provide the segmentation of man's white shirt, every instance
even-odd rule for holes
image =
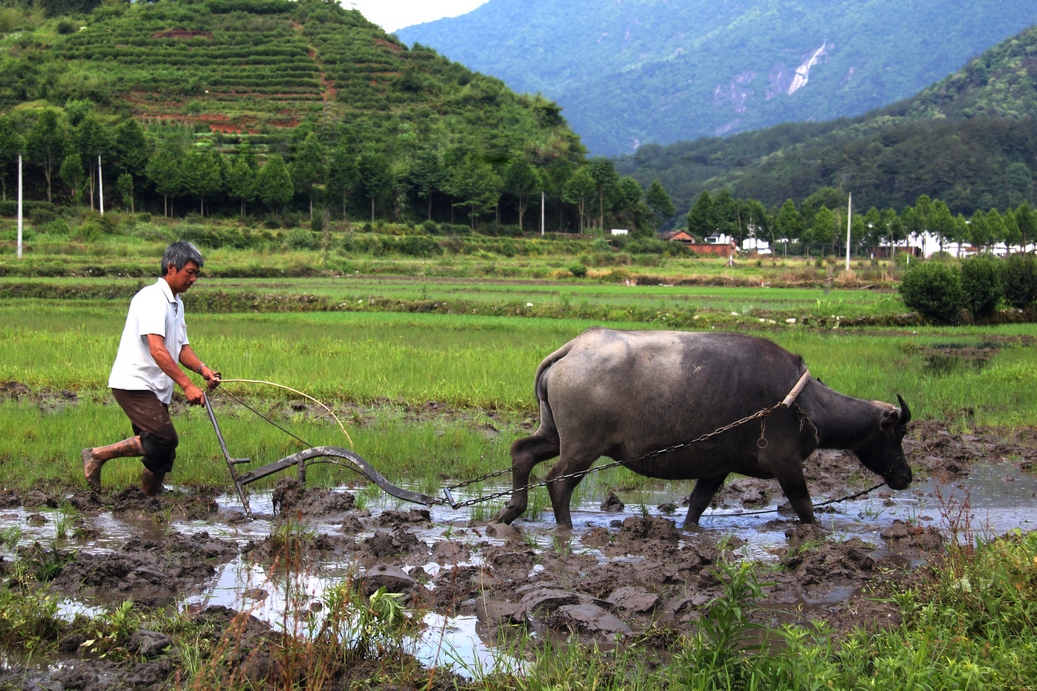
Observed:
[[[178,364],[182,347],[188,343],[183,304],[179,296],[174,296],[166,281],[160,278],[156,283],[140,290],[131,301],[124,329],[108,384],[110,388],[129,390],[152,390],[163,403],[170,403],[174,387],[172,379],[161,370],[150,353],[147,335],[152,334],[163,336],[166,348],[174,360]]]

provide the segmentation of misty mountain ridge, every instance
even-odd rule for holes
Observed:
[[[1029,0],[1006,0],[996,3],[872,0],[729,0],[725,2],[653,0],[598,2],[587,0],[492,0],[468,14],[406,28],[396,33],[403,42],[423,44],[482,73],[498,77],[516,91],[539,92],[559,103],[568,121],[593,153],[612,155],[631,152],[646,142],[664,144],[706,136],[723,136],[785,122],[820,121],[861,114],[915,95],[995,44],[1037,22],[1037,4]]]

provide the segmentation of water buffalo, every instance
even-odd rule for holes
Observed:
[[[527,509],[529,473],[541,461],[560,456],[546,477],[547,481],[589,469],[601,455],[617,460],[633,459],[624,466],[647,477],[677,480],[696,479],[684,526],[695,525],[730,472],[763,479],[775,478],[802,522],[814,523],[814,514],[803,473],[802,462],[818,447],[851,450],[867,468],[882,476],[891,489],[906,489],[913,477],[901,446],[911,412],[898,394],[899,408],[883,402],[862,400],[840,394],[805,374],[805,384],[792,405],[685,448],[649,459],[640,458],[648,452],[688,441],[783,401],[807,371],[801,358],[764,339],[733,333],[702,333],[613,330],[592,327],[544,359],[536,372],[535,388],[540,404],[540,425],[533,435],[515,441],[511,448],[513,480],[511,499],[495,520],[509,524]],[[557,525],[571,528],[570,499],[582,475],[551,482],[548,486]]]

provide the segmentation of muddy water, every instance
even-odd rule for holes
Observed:
[[[787,549],[795,519],[777,509],[784,500],[774,487],[761,501],[759,486],[733,484],[737,490],[723,494],[702,518],[700,529],[676,534],[674,540],[623,538],[632,524],[643,518],[683,521],[682,495],[691,488],[679,483],[662,484],[657,491],[618,492],[618,501],[602,509],[606,488],[589,483],[582,496],[595,498],[574,506],[572,535],[557,531],[549,511],[515,522],[519,532],[492,529],[470,520],[471,512],[433,506],[428,517],[402,526],[392,522],[411,508],[391,500],[363,511],[306,516],[305,531],[341,540],[344,546],[321,554],[319,559],[291,577],[250,554],[253,547],[264,544],[277,524],[272,492],[253,492],[249,500],[256,519],[248,522],[234,493],[216,497],[217,512],[204,520],[176,519],[158,523],[149,514],[87,510],[74,522],[55,509],[0,509],[0,530],[10,537],[20,532],[20,547],[36,542],[86,554],[119,555],[134,541],[167,541],[171,533],[195,542],[186,546],[225,542],[234,546],[211,572],[189,579],[178,604],[195,610],[213,604],[251,613],[273,627],[304,636],[320,618],[319,604],[326,589],[344,580],[386,568],[399,568],[434,605],[419,609],[426,629],[408,643],[412,653],[428,665],[451,666],[464,673],[517,670],[522,663],[496,651],[491,633],[502,615],[493,616],[466,595],[446,597],[451,572],[510,572],[509,580],[488,588],[497,609],[507,612],[518,606],[506,591],[528,592],[523,599],[551,599],[531,588],[568,588],[566,597],[604,598],[612,589],[589,583],[585,591],[566,584],[569,572],[593,574],[595,569],[651,570],[686,559],[688,552],[704,554],[719,544],[730,544],[737,555],[762,562],[782,562],[790,577],[765,606],[823,613],[860,594],[866,579],[829,577],[849,558],[856,574],[870,572],[870,562],[898,555],[896,529],[908,536],[906,525],[934,529],[945,536],[991,538],[1013,529],[1032,530],[1037,519],[1037,478],[1014,463],[977,464],[950,479],[935,473],[903,492],[877,491],[866,497],[836,504],[817,514],[828,539],[846,546],[835,562],[812,565],[822,578],[788,560]],[[682,592],[701,590],[684,604],[660,605],[660,611],[680,623],[686,607],[701,605],[716,593],[707,578],[683,576]],[[67,594],[63,612],[96,612],[94,605],[107,599],[101,587]],[[674,574],[655,581],[640,573],[641,596],[670,591]],[[414,538],[385,559],[372,546],[388,535],[399,542],[403,533]],[[530,607],[523,616],[533,623],[532,635],[550,635],[553,627]],[[916,566],[934,553],[922,551],[907,556],[908,566]],[[638,626],[633,614],[603,632]],[[3,559],[14,560],[17,546],[8,541],[0,550]],[[587,625],[593,633],[608,613],[603,611]],[[596,604],[585,602],[558,606],[553,612]],[[345,529],[350,515],[358,516],[352,529]],[[487,494],[503,488],[482,487]],[[113,597],[136,597],[135,591]],[[675,512],[660,510],[669,503]]]

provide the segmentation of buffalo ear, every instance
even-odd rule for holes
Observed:
[[[899,416],[900,418],[899,423],[905,425],[911,420],[911,413],[904,399],[897,393],[897,398],[900,405]]]
[[[887,433],[889,432],[900,423],[900,411],[897,409],[884,409],[880,421],[880,428],[882,432]]]

